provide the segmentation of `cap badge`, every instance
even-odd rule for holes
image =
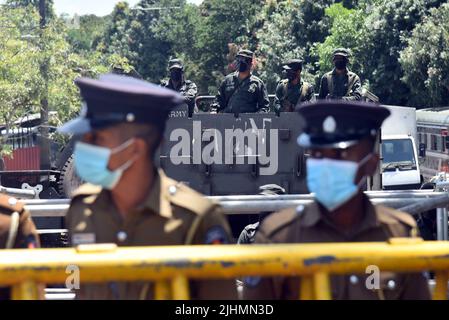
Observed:
[[[326,133],[334,133],[336,129],[337,125],[335,120],[334,117],[330,116],[329,116],[324,120],[323,125],[323,131]]]
[[[135,115],[132,113],[128,113],[126,117],[127,122],[133,122],[135,119]]]

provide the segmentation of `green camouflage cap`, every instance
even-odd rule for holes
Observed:
[[[169,62],[169,70],[177,68],[178,69],[183,69],[184,66],[183,65],[182,61],[179,59],[171,59]]]
[[[245,57],[243,58],[253,59],[254,53],[252,51],[248,50],[240,50],[237,55],[237,57]]]
[[[345,48],[336,48],[333,53],[333,57],[338,56],[342,56],[346,58],[349,58],[351,55],[350,50]]]

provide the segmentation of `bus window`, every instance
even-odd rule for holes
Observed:
[[[434,151],[438,150],[437,145],[437,139],[436,135],[432,134],[431,137],[431,150]]]

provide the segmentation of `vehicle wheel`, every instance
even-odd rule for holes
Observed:
[[[83,182],[77,175],[75,171],[74,161],[74,157],[75,156],[71,155],[66,162],[63,167],[61,171],[60,178],[58,183],[59,191],[62,196],[67,198],[71,198],[73,193]]]

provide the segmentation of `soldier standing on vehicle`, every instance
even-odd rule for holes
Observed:
[[[375,152],[376,137],[382,123],[390,114],[389,109],[361,102],[324,101],[303,106],[299,110],[306,123],[305,131],[298,139],[299,146],[309,150],[310,156],[307,160],[307,184],[310,192],[315,194],[315,202],[308,206],[300,206],[275,213],[266,218],[256,234],[255,244],[272,243],[316,243],[385,241],[394,237],[417,237],[417,225],[412,216],[399,211],[381,206],[374,206],[361,188],[367,178],[375,173],[380,156]],[[426,278],[421,274],[400,274],[381,271],[379,289],[366,288],[366,280],[369,274],[331,276],[332,299],[350,299],[429,299],[429,292]],[[300,280],[296,277],[281,277],[271,278],[248,277],[244,280],[244,299],[297,299],[300,291]]]
[[[362,100],[361,82],[359,76],[348,70],[347,66],[349,62],[350,53],[348,49],[341,48],[334,50],[333,57],[333,61],[335,68],[331,71],[327,73],[322,77],[319,95],[319,99],[339,99],[349,101],[358,101]]]
[[[239,114],[240,113],[246,113],[269,112],[269,101],[266,87],[262,80],[251,73],[254,53],[248,50],[240,50],[236,57],[237,71],[226,76],[221,85],[217,96],[218,112]]]
[[[31,249],[39,247],[39,237],[37,233],[36,228],[32,220],[29,212],[24,209],[24,205],[19,202],[15,198],[4,195],[0,195],[0,249],[17,249],[21,248],[26,249]],[[0,301],[12,298],[10,297],[11,292],[9,288],[4,288],[0,287]],[[37,293],[41,295],[42,291]],[[26,255],[25,250],[23,255]]]
[[[120,246],[137,246],[199,244],[227,244],[232,242],[230,228],[220,206],[184,185],[167,177],[163,171],[155,167],[155,152],[161,142],[169,112],[185,100],[177,93],[144,81],[116,75],[103,75],[97,80],[82,78],[75,81],[80,90],[85,106],[81,116],[60,128],[60,132],[78,135],[82,137],[76,144],[74,150],[75,168],[81,179],[89,183],[80,187],[75,193],[66,217],[66,225],[69,232],[69,242],[74,246],[93,243],[114,243]],[[82,284],[76,297],[84,299],[152,299],[154,290],[153,283],[112,283],[99,285]],[[236,299],[236,289],[232,280],[191,281],[191,296],[195,299]]]
[[[315,101],[314,89],[312,85],[306,82],[301,79],[301,74],[303,63],[303,61],[299,59],[290,59],[283,68],[285,70],[287,78],[280,81],[276,88],[275,105],[275,110],[277,113],[282,112],[294,112],[296,106],[302,103]]]
[[[189,113],[190,115],[198,112],[198,108],[196,106],[195,101],[198,91],[196,84],[193,81],[184,79],[184,65],[180,59],[171,59],[169,62],[170,79],[161,81],[161,85],[164,87],[178,92],[183,96],[188,107]]]

